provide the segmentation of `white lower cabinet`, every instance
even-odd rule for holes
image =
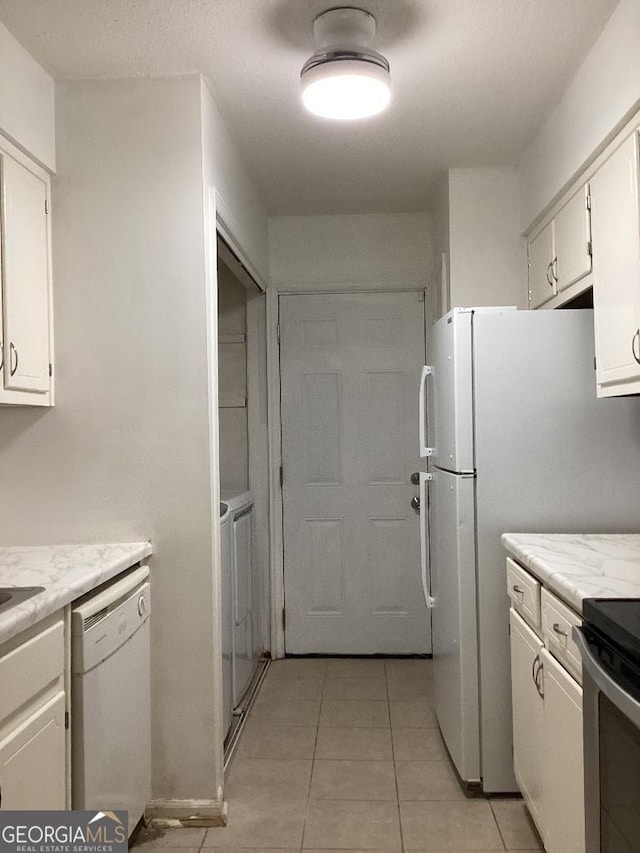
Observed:
[[[548,853],[585,853],[582,700],[582,687],[550,650],[558,648],[557,653],[561,660],[571,661],[572,655],[570,636],[571,627],[581,620],[548,590],[542,589],[542,625],[530,626],[514,608],[522,606],[519,599],[510,592],[514,605],[510,611],[510,625],[514,768],[516,780]],[[509,590],[513,584],[508,573]],[[566,647],[557,641],[564,638]]]
[[[543,822],[546,832],[548,853],[584,853],[585,849],[582,702],[582,689],[558,662],[544,648],[540,654],[543,665],[544,695],[544,746],[542,782],[543,792]]]
[[[65,761],[65,693],[60,692],[13,731],[0,744],[0,808],[10,810],[34,809],[45,810],[61,810],[66,808]]]
[[[540,655],[543,647],[542,641],[525,623],[523,619],[512,609],[510,613],[511,664],[513,713],[514,768],[516,780],[527,803],[530,812],[541,835],[543,826],[542,815],[542,796],[543,756],[540,747],[544,734],[544,702],[539,684]]]
[[[65,650],[64,617],[59,612],[0,646],[0,809],[21,809],[55,810],[68,808],[67,762],[66,697],[64,672]]]

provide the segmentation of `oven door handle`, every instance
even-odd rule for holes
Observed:
[[[617,684],[600,664],[591,651],[583,631],[579,626],[573,626],[573,638],[579,649],[582,659],[583,667],[601,692],[605,694],[608,698],[619,710],[625,716],[636,726],[640,728],[640,703]]]

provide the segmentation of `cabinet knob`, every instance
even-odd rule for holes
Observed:
[[[632,338],[632,345],[631,347],[633,356],[636,362],[640,365],[640,329],[638,329]],[[638,354],[636,351],[636,340],[638,343]]]

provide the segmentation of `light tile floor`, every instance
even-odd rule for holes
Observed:
[[[321,853],[326,850],[377,853],[421,852],[426,853],[501,853],[506,850],[527,853],[542,849],[520,799],[466,799],[457,782],[434,719],[430,660],[298,659],[272,663],[240,742],[227,778],[225,791],[229,806],[227,828],[174,830],[143,846],[140,852],[177,849],[182,853],[251,853],[255,851]]]

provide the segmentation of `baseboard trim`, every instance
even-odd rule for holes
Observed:
[[[148,820],[159,825],[193,827],[218,827],[227,825],[227,803],[221,800],[189,800],[167,799],[155,799],[148,804],[145,815]]]

